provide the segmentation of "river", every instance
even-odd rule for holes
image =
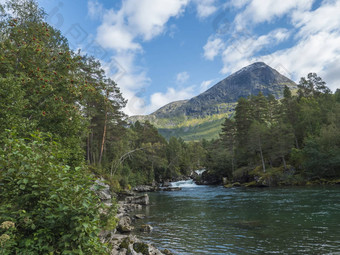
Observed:
[[[177,254],[340,254],[340,186],[265,188],[237,188],[227,189],[216,186],[198,186],[189,180],[185,182],[176,183],[172,185],[182,187],[182,191],[149,193],[151,205],[144,209],[147,219],[139,220],[137,224],[150,224],[154,228],[151,234],[138,233],[139,237],[144,240],[152,243],[159,248],[166,248]]]

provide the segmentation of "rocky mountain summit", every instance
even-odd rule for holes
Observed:
[[[204,123],[210,122],[209,130],[222,123],[220,120],[233,113],[238,99],[242,97],[246,98],[252,95],[256,95],[260,92],[266,96],[273,95],[278,99],[283,97],[283,92],[285,85],[293,90],[297,88],[294,82],[266,64],[262,62],[256,62],[237,71],[216,84],[206,91],[188,100],[175,101],[164,106],[150,115],[144,116],[134,116],[130,117],[131,122],[148,120],[160,130],[160,133],[166,136],[170,135],[180,136],[186,140],[190,140],[185,138],[183,132],[177,132],[176,129],[185,129],[187,133],[190,133],[190,127],[194,133],[200,133],[200,129],[207,129],[207,125],[202,125]],[[204,127],[201,128],[194,128],[198,123]]]

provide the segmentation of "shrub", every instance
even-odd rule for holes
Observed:
[[[105,254],[105,250],[98,237],[99,215],[99,206],[98,199],[90,189],[93,183],[84,166],[72,167],[66,165],[64,161],[65,155],[59,144],[52,141],[51,137],[40,134],[33,135],[31,139],[27,140],[17,138],[12,133],[4,141],[4,145],[0,150],[0,223],[7,221],[15,223],[15,235],[0,232],[0,235],[5,234],[9,236],[11,241],[11,247],[3,246],[0,254]]]

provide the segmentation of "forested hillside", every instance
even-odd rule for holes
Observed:
[[[301,78],[297,95],[293,96],[289,88],[285,87],[283,100],[277,100],[272,96],[266,97],[262,94],[245,99],[241,98],[238,102],[234,119],[226,117],[219,140],[211,141],[209,146],[206,166],[217,175],[228,177],[230,181],[251,182],[255,185],[282,185],[303,184],[314,180],[340,178],[340,91],[338,90],[333,95],[324,81],[314,73],[310,73],[307,78]]]

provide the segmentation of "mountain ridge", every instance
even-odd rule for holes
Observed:
[[[218,119],[223,119],[234,111],[238,99],[242,97],[248,97],[252,95],[256,95],[260,92],[267,96],[270,94],[274,95],[277,99],[283,97],[283,92],[285,85],[293,90],[296,89],[296,84],[291,80],[280,73],[263,62],[255,62],[230,75],[213,86],[204,92],[190,99],[175,101],[167,104],[149,115],[141,116],[134,116],[130,117],[131,122],[148,120],[157,127],[162,134],[167,134],[165,138],[169,138],[169,134],[176,136],[175,128],[191,127],[196,133],[200,133],[197,125],[203,124],[206,121],[214,121],[220,125],[221,121],[215,121]],[[166,132],[166,129],[172,129],[171,132]],[[185,135],[180,135],[185,140]]]

